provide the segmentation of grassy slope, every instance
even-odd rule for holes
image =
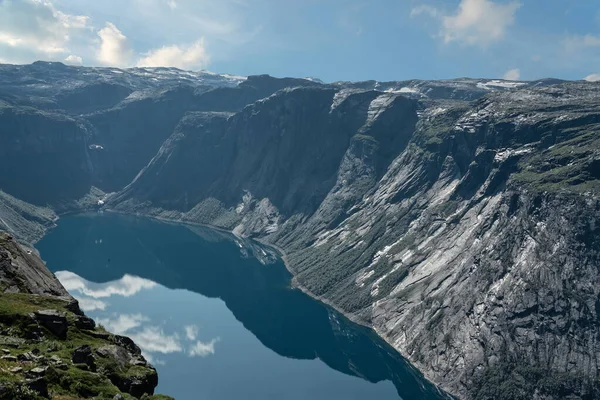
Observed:
[[[34,362],[11,361],[0,358],[0,384],[4,387],[4,391],[0,392],[0,399],[36,399],[43,398],[25,386],[27,372],[42,365],[48,366],[45,376],[48,383],[50,398],[63,400],[88,398],[111,399],[117,394],[121,394],[125,399],[134,399],[130,395],[121,392],[109,379],[108,375],[131,376],[141,376],[156,372],[148,367],[135,366],[128,364],[121,367],[116,361],[110,358],[96,357],[97,371],[93,372],[82,369],[71,362],[72,350],[87,344],[94,350],[101,347],[114,344],[114,336],[109,335],[100,328],[90,331],[78,329],[74,324],[77,316],[67,309],[68,301],[56,297],[25,294],[10,294],[2,293],[0,297],[0,347],[4,355],[16,356],[33,351],[43,356],[46,361],[42,360]],[[39,331],[40,328],[29,315],[33,311],[55,309],[66,313],[70,325],[66,340],[61,340],[52,335],[49,331],[42,327],[43,340],[29,339],[34,331]],[[54,362],[48,362],[52,356],[58,357],[65,365],[63,369],[56,367]],[[168,397],[159,395],[143,397],[149,400],[169,399]],[[20,366],[23,370],[15,374],[9,370]]]

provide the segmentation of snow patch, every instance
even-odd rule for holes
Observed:
[[[493,90],[501,88],[502,89],[514,89],[527,84],[524,82],[509,81],[499,80],[491,80],[493,81],[481,82],[477,83],[477,87],[481,89],[493,91]]]
[[[359,287],[364,287],[365,283],[366,279],[367,280],[374,275],[375,271],[374,270],[370,270],[370,271],[364,273],[356,279],[355,284]]]

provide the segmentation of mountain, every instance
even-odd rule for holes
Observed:
[[[7,194],[0,198],[0,219],[24,240],[36,240],[51,224],[51,214],[97,207],[182,221],[214,225],[280,248],[300,287],[360,322],[370,326],[435,383],[462,399],[520,399],[597,398],[600,394],[598,370],[600,319],[600,84],[549,79],[532,82],[475,79],[387,82],[335,82],[256,76],[234,82],[229,78],[216,78],[209,87],[201,74],[189,82],[157,79],[150,71],[64,67],[51,63],[0,70],[0,93],[12,93],[10,82],[17,80],[47,83],[22,94],[1,97],[0,126],[11,126],[0,131],[0,188]],[[60,88],[47,84],[65,68],[70,71],[66,79],[107,95],[91,99],[77,88],[78,101],[68,102]],[[99,81],[111,88],[117,85],[123,89],[98,89]]]

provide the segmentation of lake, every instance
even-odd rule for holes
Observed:
[[[55,228],[36,245],[49,267],[73,296],[78,299],[83,310],[110,331],[131,337],[159,372],[158,393],[168,394],[179,400],[288,399],[294,400],[379,399],[446,399],[388,345],[370,330],[351,322],[335,311],[290,286],[291,276],[274,251],[254,242],[209,228],[167,223],[145,218],[107,213],[62,216]]]

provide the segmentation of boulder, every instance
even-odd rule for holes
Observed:
[[[98,339],[106,340],[110,340],[111,334],[107,332],[90,331],[85,333],[88,334],[88,335]]]
[[[32,369],[26,373],[26,377],[34,379],[41,377],[45,375],[48,369],[48,367],[37,367]]]
[[[25,353],[19,354],[17,357],[19,361],[26,362],[36,362],[41,361],[45,359],[43,356],[37,356],[32,352],[27,352]]]
[[[141,398],[144,394],[153,395],[154,393],[154,389],[158,384],[158,375],[155,369],[149,367],[147,374],[140,376],[121,376],[114,373],[110,378],[111,382],[123,392],[127,393],[137,398]]]
[[[79,306],[79,302],[75,299],[74,299],[69,296],[62,296],[61,298],[69,302],[68,303],[65,307],[68,310],[79,316],[83,316],[84,315]]]
[[[69,369],[69,367],[66,363],[62,363],[62,362],[60,363],[56,363],[54,366],[54,368],[65,371]]]
[[[26,381],[26,386],[30,389],[36,392],[41,396],[44,397],[49,398],[48,389],[48,384],[45,378],[43,377],[42,377]]]
[[[95,371],[96,367],[94,358],[91,347],[88,345],[84,345],[74,350],[72,357],[72,362],[75,364],[82,364],[87,366],[90,370]]]
[[[91,330],[95,329],[96,325],[96,324],[94,320],[86,316],[78,316],[75,322],[75,326],[79,329],[86,330]]]
[[[60,363],[62,362],[61,358],[56,355],[52,355],[50,358],[50,361],[54,363]]]
[[[67,336],[68,326],[68,322],[65,313],[57,310],[41,310],[34,313],[36,319],[39,323],[45,327],[53,334],[59,338],[64,340]]]
[[[114,335],[114,343],[126,349],[134,356],[141,356],[141,350],[133,341],[133,340],[128,337],[118,335]]]
[[[100,357],[105,358],[111,358],[115,360],[121,367],[127,364],[132,362],[132,357],[130,353],[124,348],[116,345],[107,345],[97,349],[96,352]]]

